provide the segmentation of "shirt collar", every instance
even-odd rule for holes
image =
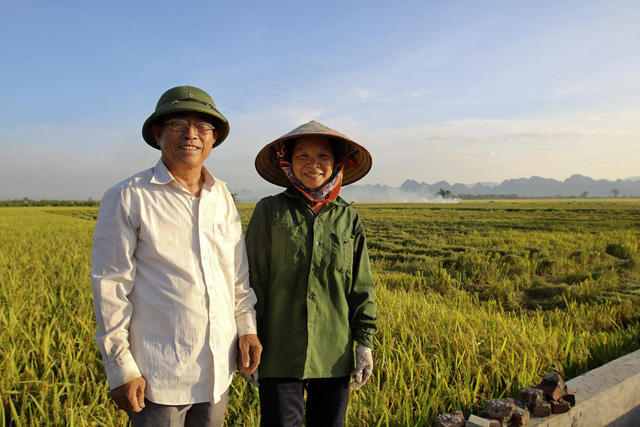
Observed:
[[[150,182],[154,184],[166,185],[175,180],[166,166],[162,161],[160,158],[154,168],[154,172]],[[203,189],[211,189],[215,184],[215,179],[203,165],[204,182]]]
[[[160,158],[154,168],[154,172],[150,182],[153,184],[158,184],[165,185],[172,181],[174,178],[169,171],[162,161]]]
[[[295,198],[302,199],[302,201],[305,201],[301,193],[295,188],[291,186],[290,186],[285,190],[284,194],[285,194],[290,197]],[[338,206],[345,207],[351,205],[345,201],[339,195],[334,202],[330,202],[327,204],[331,205],[332,204]]]
[[[202,168],[204,179],[203,190],[209,191],[213,188],[216,183],[216,180],[204,166]]]

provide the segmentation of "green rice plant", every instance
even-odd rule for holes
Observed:
[[[631,258],[637,251],[637,243],[631,244],[627,244],[611,243],[606,246],[605,252],[610,255],[623,260],[627,260]]]
[[[615,201],[548,201],[466,202],[456,205],[418,204],[355,205],[365,225],[377,292],[379,331],[374,342],[374,375],[361,390],[351,392],[347,425],[432,425],[435,415],[460,408],[467,414],[479,411],[484,399],[516,395],[520,388],[538,383],[548,371],[558,371],[567,379],[640,348],[640,269],[636,257],[640,230],[640,202],[620,199]],[[127,417],[111,403],[100,356],[93,341],[95,329],[89,274],[90,248],[97,210],[93,208],[0,208],[0,331],[0,425],[127,425]],[[258,391],[235,377],[225,424],[253,426],[259,423]],[[629,249],[629,258],[613,257],[605,248],[613,242]],[[254,205],[240,205],[239,210],[245,227]]]

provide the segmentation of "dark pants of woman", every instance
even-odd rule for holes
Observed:
[[[267,378],[259,380],[260,385],[259,390],[261,410],[261,426],[266,427],[276,426],[291,427],[297,427],[303,425],[305,403],[304,392],[307,391],[306,406],[306,427],[323,426],[343,426],[349,399],[349,377],[341,377],[339,378],[326,378],[301,380],[294,378]]]

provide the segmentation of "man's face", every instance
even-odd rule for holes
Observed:
[[[211,116],[189,112],[168,115],[162,117],[162,123],[153,127],[153,133],[161,150],[163,162],[172,173],[201,167],[204,161],[210,154],[217,135],[216,130],[209,130],[198,124],[203,122],[212,124]],[[189,125],[184,131],[177,129],[181,126],[179,120],[187,121]]]
[[[331,176],[334,164],[334,157],[330,141],[326,137],[313,135],[311,136],[303,136],[297,141],[294,147],[292,157],[292,169],[295,176],[304,185],[310,189],[316,189],[325,184]]]

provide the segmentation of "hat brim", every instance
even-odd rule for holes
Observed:
[[[255,167],[260,176],[267,181],[275,185],[288,188],[291,184],[280,167],[276,151],[276,145],[289,140],[298,138],[304,135],[320,135],[329,138],[333,144],[350,145],[352,153],[349,158],[355,161],[356,166],[352,169],[348,163],[345,164],[343,175],[342,186],[349,185],[363,178],[370,170],[372,166],[372,158],[369,152],[364,147],[352,140],[336,132],[334,136],[323,132],[307,132],[309,133],[288,134],[273,141],[262,148],[256,157],[255,162]]]
[[[142,129],[142,135],[145,142],[153,148],[160,149],[153,133],[153,126],[158,118],[168,114],[183,112],[192,112],[204,114],[212,117],[214,127],[217,133],[217,137],[212,148],[221,144],[228,136],[230,129],[228,121],[223,115],[216,110],[205,105],[194,102],[181,102],[166,107],[153,113],[144,123]]]

